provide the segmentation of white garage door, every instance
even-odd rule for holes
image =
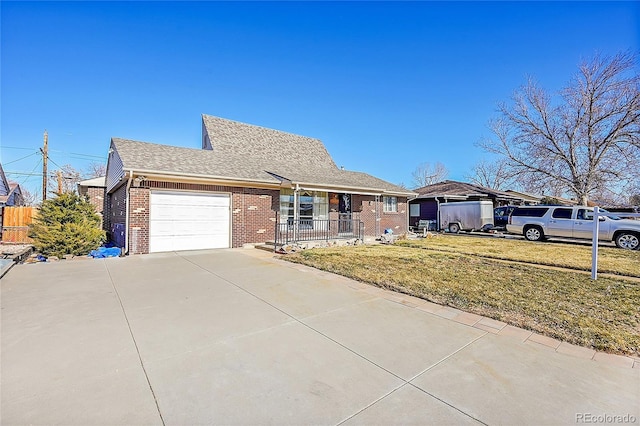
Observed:
[[[152,191],[150,195],[150,213],[149,252],[156,252],[218,248],[229,248],[230,234],[230,196],[226,194],[194,193],[184,192]]]

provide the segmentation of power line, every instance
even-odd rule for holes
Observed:
[[[49,152],[55,152],[57,153],[66,154],[70,156],[76,156],[93,158],[98,159],[104,159],[107,157],[105,156],[101,156],[89,154],[70,152],[58,150],[49,150]],[[29,150],[33,150],[38,151],[38,148],[11,147],[3,146],[0,148],[5,149]]]
[[[38,162],[37,162],[35,167],[32,169],[31,173],[34,173],[36,169],[41,164],[42,160],[41,157]],[[28,176],[24,178],[22,182],[22,185],[25,185],[26,181],[28,180],[29,176]]]
[[[47,159],[50,161],[60,169],[62,169],[62,166],[58,165],[52,158],[51,160],[51,157],[47,155]]]
[[[54,152],[59,153],[66,154],[70,156],[74,156],[87,157],[92,158],[103,159],[106,157],[104,156],[98,156],[89,154],[75,153],[63,151],[55,150],[49,150],[50,152]]]
[[[26,156],[9,162],[5,162],[4,165],[6,165],[14,163],[28,158],[35,155],[39,155],[40,153],[37,151],[33,153]]]
[[[85,157],[73,155],[70,155],[67,157],[73,160],[88,161],[101,163],[105,161],[107,157],[99,157],[101,158],[95,157]]]
[[[30,176],[42,176],[42,173],[35,173],[35,167],[33,172],[21,172],[5,171],[5,174],[10,175]],[[39,161],[37,165],[41,164],[40,163]]]
[[[0,148],[5,149],[9,149],[26,150],[37,150],[37,148],[33,148],[17,147],[11,147],[3,146]]]

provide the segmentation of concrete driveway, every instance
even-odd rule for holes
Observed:
[[[292,424],[568,424],[618,421],[632,424],[640,422],[640,363],[630,358],[608,356],[548,339],[493,321],[275,259],[269,253],[251,249],[170,253],[97,260],[84,259],[14,267],[1,281],[1,421],[3,425],[31,424],[102,425]]]

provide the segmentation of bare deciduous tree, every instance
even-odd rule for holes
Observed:
[[[106,174],[106,165],[102,163],[93,162],[86,168],[85,178],[89,179],[99,177],[105,176]]]
[[[26,206],[33,206],[37,204],[38,198],[35,194],[31,192],[25,187],[21,185],[20,189],[22,196],[23,201]]]
[[[621,53],[611,58],[596,56],[593,60],[580,64],[579,71],[566,88],[561,91],[559,100],[553,99],[531,80],[514,95],[512,104],[499,105],[500,116],[490,123],[497,139],[484,141],[481,145],[490,152],[504,156],[510,172],[520,179],[547,188],[561,188],[564,192],[574,195],[583,206],[592,195],[605,190],[615,191],[626,186],[640,175],[640,76],[633,72],[637,57],[630,53]]]
[[[77,185],[82,179],[82,174],[72,166],[69,164],[65,164],[49,176],[48,187],[49,191],[56,194],[65,193],[77,193]]]
[[[418,165],[412,173],[412,183],[414,188],[418,188],[436,183],[445,180],[448,175],[448,170],[441,162],[437,162],[432,165],[429,162]]]
[[[473,171],[473,175],[469,175],[465,177],[472,183],[481,186],[497,190],[504,190],[515,185],[514,176],[507,166],[507,165],[504,159],[500,159],[493,161],[483,159],[474,166]]]
[[[97,177],[105,176],[106,172],[106,165],[95,162],[88,165],[84,173],[69,164],[65,164],[58,170],[53,171],[49,177],[48,188],[50,192],[57,193],[61,190],[62,193],[68,193],[66,192],[77,193],[77,184],[84,179],[89,179]]]

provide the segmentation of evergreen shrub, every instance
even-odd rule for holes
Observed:
[[[53,256],[62,257],[67,254],[79,256],[86,255],[92,250],[97,249],[106,239],[106,234],[100,227],[100,217],[96,212],[95,207],[84,197],[68,192],[60,194],[55,198],[44,201],[29,230],[29,236],[33,239],[36,250],[46,256]]]

